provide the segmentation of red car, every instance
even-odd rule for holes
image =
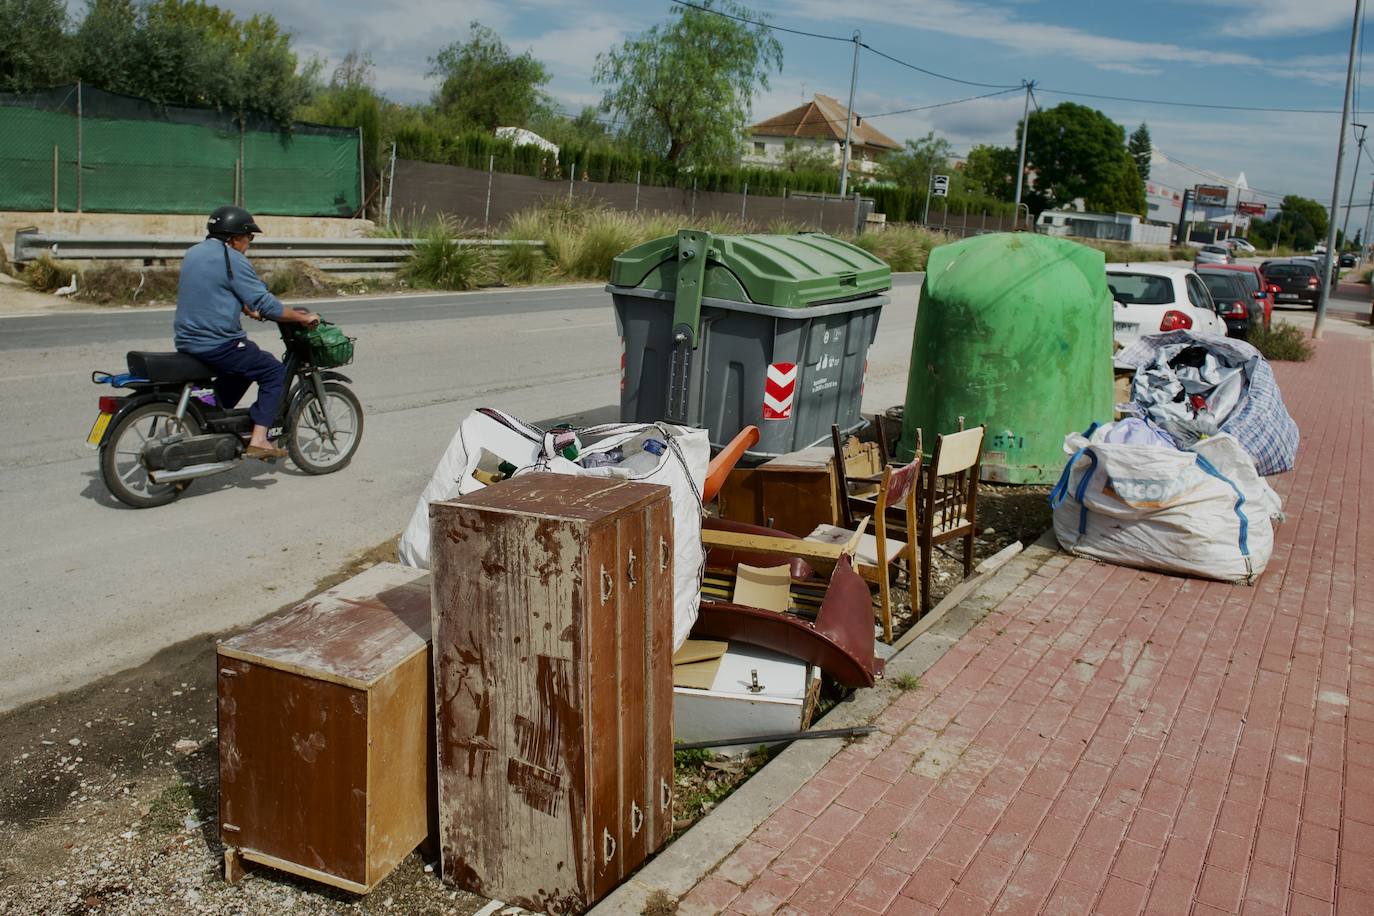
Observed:
[[[1217,272],[1238,273],[1245,288],[1253,298],[1263,303],[1264,311],[1263,323],[1266,330],[1270,327],[1273,309],[1278,286],[1265,278],[1258,267],[1250,264],[1208,264],[1197,267],[1198,273]]]

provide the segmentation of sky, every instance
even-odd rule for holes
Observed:
[[[920,0],[755,0],[746,5],[778,26],[846,39],[857,29],[874,50],[946,77],[1001,86],[1036,81],[1035,101],[1044,109],[1069,100],[1099,109],[1129,131],[1147,122],[1156,150],[1151,179],[1180,188],[1245,175],[1253,198],[1277,204],[1277,195],[1295,193],[1330,204],[1355,0]],[[597,54],[673,15],[667,0],[297,0],[219,2],[242,16],[267,11],[293,33],[297,51],[327,59],[326,71],[353,48],[372,55],[380,91],[397,102],[423,101],[434,91],[427,60],[449,42],[466,40],[471,19],[495,29],[516,52],[533,51],[554,77],[546,88],[571,112],[602,97],[591,78]],[[962,153],[978,143],[1011,145],[1026,96],[1020,91],[925,111],[878,115],[997,91],[922,73],[866,50],[860,53],[854,109],[899,142],[935,131]],[[784,65],[752,102],[756,121],[794,108],[817,91],[845,100],[849,86],[853,44],[780,32]],[[1374,75],[1364,75],[1361,55],[1354,121],[1374,125]],[[1227,111],[1081,97],[1067,93],[1250,107],[1260,111]],[[1354,195],[1368,204],[1374,179],[1374,138],[1372,132]],[[1340,197],[1345,204],[1356,145],[1349,143]],[[1364,206],[1353,212],[1352,225],[1364,222]],[[1315,114],[1275,109],[1321,109]]]

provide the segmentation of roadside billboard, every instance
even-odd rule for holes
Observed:
[[[1237,208],[1239,214],[1261,217],[1265,216],[1267,212],[1267,204],[1260,202],[1239,202]]]
[[[1229,189],[1223,186],[1211,186],[1197,185],[1195,189],[1195,203],[1202,207],[1226,207],[1228,203]]]

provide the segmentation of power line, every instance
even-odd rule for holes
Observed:
[[[740,22],[762,27],[776,31],[824,40],[848,43],[852,42],[853,38],[821,34],[777,25],[764,21],[754,19],[703,6],[684,0],[669,0],[674,4],[702,12],[709,13]]]
[[[993,92],[927,105],[877,113],[861,117],[865,120],[880,117],[918,112],[956,105],[995,97],[1019,91],[1021,87],[1011,87]],[[835,119],[836,122],[843,119]]]
[[[1339,110],[1277,107],[1265,106],[1242,106],[1127,97],[1047,88],[1041,87],[1042,91],[1057,95],[1142,104],[1201,109],[1272,113],[1335,114],[1340,114]]]
[[[983,88],[1017,90],[1021,89],[1022,85],[995,84],[968,80],[944,74],[915,65],[878,50],[865,42],[860,42],[861,46],[872,53],[889,61],[917,72],[937,78],[965,85]]]

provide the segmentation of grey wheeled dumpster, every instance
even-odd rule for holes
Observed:
[[[705,232],[685,230],[630,249],[615,259],[610,285],[624,353],[620,419],[625,422],[671,421],[708,429],[713,447],[723,447],[746,425],[758,425],[762,436],[748,456],[767,459],[829,440],[832,423],[849,432],[861,426],[860,406],[867,356],[892,279],[887,264],[852,244],[821,234],[714,236]]]

